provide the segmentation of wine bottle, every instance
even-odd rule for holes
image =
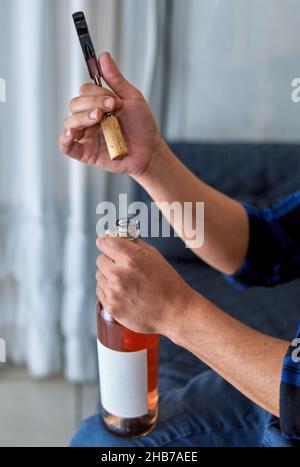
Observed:
[[[159,336],[154,334],[143,334],[134,332],[126,328],[111,317],[98,301],[97,310],[98,348],[100,390],[104,424],[108,430],[116,435],[129,438],[147,434],[154,426],[157,419],[158,409],[158,358]],[[138,241],[140,229],[139,222],[133,219],[128,218],[117,221],[116,235],[124,238],[124,241]]]

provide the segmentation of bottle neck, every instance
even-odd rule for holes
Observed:
[[[118,219],[116,226],[115,232],[116,236],[117,236],[126,240],[135,241],[140,237],[140,224],[138,220],[128,218]],[[123,326],[117,323],[99,302],[97,310],[98,314],[97,313],[99,323],[98,330],[98,335],[101,330],[100,322],[112,324],[121,329]]]
[[[118,237],[125,238],[131,240],[135,240],[140,237],[140,225],[139,221],[134,219],[128,218],[118,219],[116,226],[116,233]]]

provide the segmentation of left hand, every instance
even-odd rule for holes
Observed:
[[[97,283],[97,295],[101,303],[114,319],[131,330],[142,333],[155,333],[167,335],[172,335],[174,329],[178,327],[178,322],[183,317],[185,309],[196,293],[183,280],[154,247],[150,246],[141,240],[134,242],[118,238],[105,237],[97,239],[96,245],[104,254],[97,259],[98,270],[96,275]]]

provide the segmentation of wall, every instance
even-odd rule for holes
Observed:
[[[169,63],[171,76],[168,101],[167,137],[174,139],[239,140],[284,140],[299,141],[299,127],[300,107],[291,101],[291,81],[300,74],[300,49],[299,24],[300,2],[296,0],[262,0],[174,0],[174,11],[171,58]]]

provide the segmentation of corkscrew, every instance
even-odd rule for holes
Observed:
[[[102,87],[102,82],[101,80],[103,76],[101,68],[97,58],[92,40],[89,31],[85,17],[84,12],[77,12],[73,14],[73,18],[77,32],[84,55],[90,76],[97,86]],[[127,146],[117,117],[112,113],[106,113],[102,121],[101,125],[103,133],[107,146],[109,154],[112,160],[115,161],[124,159],[128,154]]]

